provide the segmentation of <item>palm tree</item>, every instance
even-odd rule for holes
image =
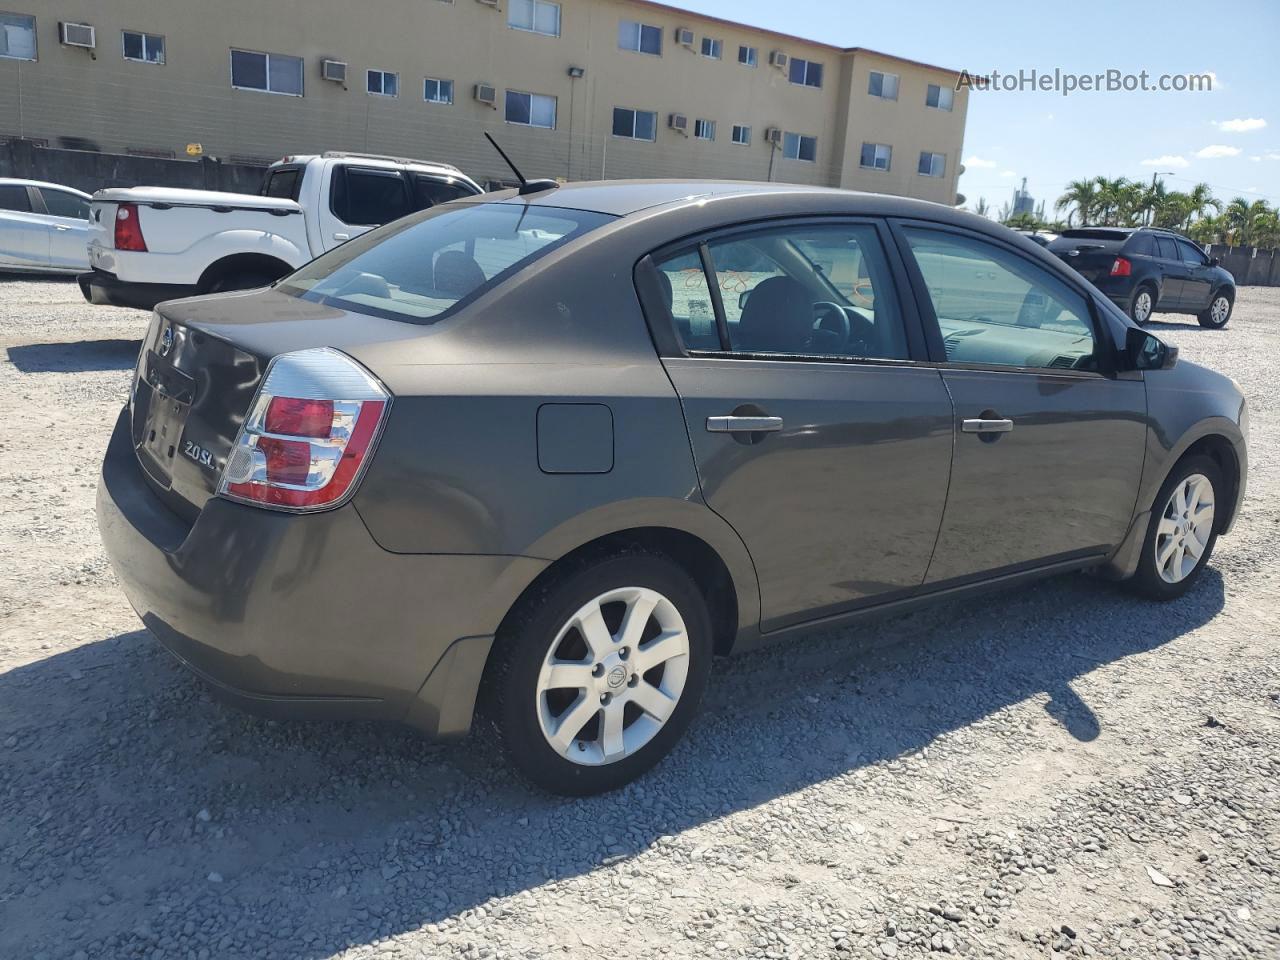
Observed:
[[[1274,249],[1280,246],[1280,211],[1272,209],[1267,209],[1264,201],[1264,209],[1255,216],[1253,242],[1257,247]]]
[[[1093,220],[1098,201],[1097,186],[1096,179],[1073,181],[1067,184],[1066,191],[1056,200],[1055,211],[1068,210],[1067,226],[1073,225],[1077,217],[1080,225],[1087,225]]]
[[[979,216],[986,217],[989,215],[990,209],[985,197],[979,197],[978,201],[973,212]]]
[[[1224,242],[1228,230],[1224,214],[1214,216],[1203,216],[1193,222],[1188,231],[1191,237],[1203,246],[1219,242]]]
[[[1187,195],[1190,211],[1185,225],[1190,226],[1191,219],[1204,217],[1207,209],[1211,208],[1218,212],[1222,210],[1222,203],[1213,196],[1210,186],[1206,183],[1201,182],[1196,184]]]

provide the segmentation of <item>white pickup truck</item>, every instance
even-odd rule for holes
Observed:
[[[199,294],[265,286],[360,233],[415,211],[483,191],[479,185],[452,165],[373,155],[331,152],[322,155],[286,157],[266,170],[260,195],[156,187],[110,188],[94,193],[88,243],[90,271],[77,277],[85,298],[91,303],[151,309],[160,301]]]

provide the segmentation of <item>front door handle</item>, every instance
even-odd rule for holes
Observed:
[[[55,230],[62,232],[67,232],[70,228],[65,225],[55,225]]]
[[[966,433],[987,434],[1006,433],[1012,431],[1014,422],[1010,419],[992,419],[975,418],[962,420],[962,431]]]
[[[708,432],[731,433],[765,433],[782,431],[784,423],[782,417],[768,416],[712,416],[707,418],[706,427]]]

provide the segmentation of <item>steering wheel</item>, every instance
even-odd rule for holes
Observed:
[[[813,328],[815,340],[819,340],[818,334],[829,334],[836,342],[837,352],[844,352],[850,342],[851,332],[849,317],[840,305],[830,301],[817,301],[812,304],[815,317]]]

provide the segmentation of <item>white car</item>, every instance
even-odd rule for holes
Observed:
[[[450,164],[350,153],[287,157],[267,169],[259,195],[154,187],[112,188],[94,194],[89,237],[90,271],[79,276],[80,288],[90,303],[150,309],[161,301],[199,294],[264,287],[354,236],[418,210],[483,192],[477,183]]]
[[[83,192],[57,184],[28,180],[0,178],[0,272],[19,272],[61,274],[76,274],[87,269],[89,264],[87,247],[91,197]]]

